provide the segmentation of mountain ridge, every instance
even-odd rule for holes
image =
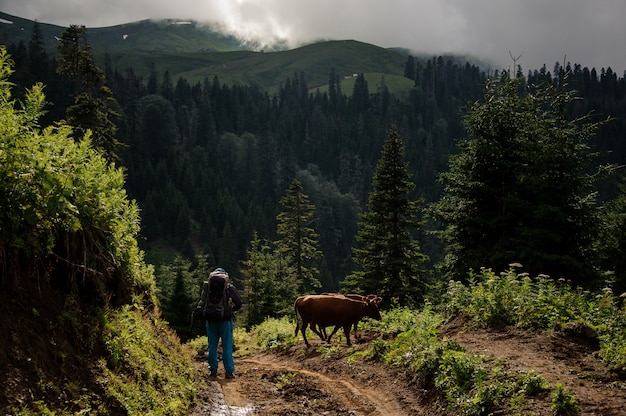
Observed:
[[[413,85],[412,81],[404,77],[404,67],[411,52],[405,48],[386,48],[352,39],[319,41],[288,48],[279,44],[263,49],[257,43],[245,41],[224,33],[214,27],[191,20],[168,19],[154,20],[147,19],[113,26],[87,29],[87,35],[97,63],[102,66],[106,55],[115,69],[123,72],[131,67],[137,76],[147,78],[154,68],[160,76],[166,71],[172,79],[184,78],[191,84],[216,77],[224,84],[254,84],[274,94],[281,85],[296,74],[303,74],[310,88],[322,88],[327,84],[331,70],[346,80],[344,92],[351,91],[351,78],[356,74],[364,74],[369,84],[375,86],[385,82],[390,91],[401,96],[406,94]],[[6,44],[29,43],[35,22],[0,12],[0,42]],[[65,27],[38,22],[45,48],[51,55],[56,52],[55,45]],[[466,61],[466,57],[446,56],[447,59]],[[416,54],[418,60],[427,60],[427,54]]]

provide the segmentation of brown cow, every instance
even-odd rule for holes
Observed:
[[[378,320],[382,319],[375,299],[367,298],[363,301],[351,299],[343,296],[325,295],[308,295],[300,297],[296,300],[294,305],[296,313],[296,325],[295,336],[300,329],[307,347],[311,347],[306,337],[306,330],[308,326],[323,339],[323,337],[317,329],[317,327],[321,327],[336,326],[335,330],[331,336],[335,333],[338,327],[342,327],[346,336],[346,343],[351,346],[350,336],[349,336],[352,325],[366,316]]]
[[[333,296],[346,297],[355,300],[363,301],[364,302],[368,299],[374,300],[377,306],[381,303],[382,297],[372,294],[366,295],[368,296],[363,295],[350,293],[346,294],[335,292],[323,292],[322,295],[329,295]],[[331,342],[331,338],[338,330],[340,326],[336,326],[330,336],[327,335],[325,327],[319,327],[317,328],[319,332],[316,332],[321,338],[329,343]],[[354,326],[353,332],[357,338],[358,325],[359,321],[355,321]]]

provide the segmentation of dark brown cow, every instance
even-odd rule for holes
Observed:
[[[368,299],[374,300],[377,306],[381,303],[382,297],[372,294],[367,295],[353,294],[352,293],[344,294],[336,292],[323,292],[322,295],[341,296],[349,298],[355,300],[363,301],[364,302]],[[338,330],[340,326],[336,326],[330,336],[327,335],[325,327],[319,327],[317,328],[319,332],[316,332],[322,339],[330,343],[332,337]],[[358,325],[359,321],[355,321],[352,332],[357,336]]]
[[[329,340],[339,327],[342,327],[346,336],[346,343],[351,346],[350,335],[350,330],[353,324],[365,317],[369,317],[378,320],[382,319],[375,299],[367,297],[364,301],[351,299],[345,296],[327,295],[308,295],[300,297],[296,300],[294,305],[296,313],[296,325],[295,336],[300,330],[307,346],[311,347],[306,337],[306,330],[308,326],[324,340],[317,328],[322,327],[335,326],[335,329],[329,338]]]

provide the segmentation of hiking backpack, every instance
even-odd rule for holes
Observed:
[[[204,319],[215,322],[230,320],[232,317],[232,307],[229,302],[227,291],[229,284],[229,276],[226,272],[214,271],[210,273],[207,283],[206,290],[206,298],[204,306],[203,315]]]

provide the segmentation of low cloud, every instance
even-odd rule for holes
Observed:
[[[623,44],[626,34],[623,18],[626,14],[626,1],[620,0],[514,0],[387,0],[346,0],[339,2],[332,0],[305,1],[301,0],[184,0],[172,1],[150,0],[107,0],[30,0],[1,6],[4,12],[42,22],[63,25],[82,24],[88,27],[110,26],[150,18],[192,19],[196,21],[219,24],[240,37],[270,43],[281,41],[291,46],[322,39],[353,39],[385,47],[403,47],[430,54],[454,53],[471,55],[490,62],[498,69],[512,66],[511,53],[525,69],[538,69],[545,63],[551,71],[555,62],[567,61],[599,69],[609,67],[621,75],[626,68],[626,55]]]

